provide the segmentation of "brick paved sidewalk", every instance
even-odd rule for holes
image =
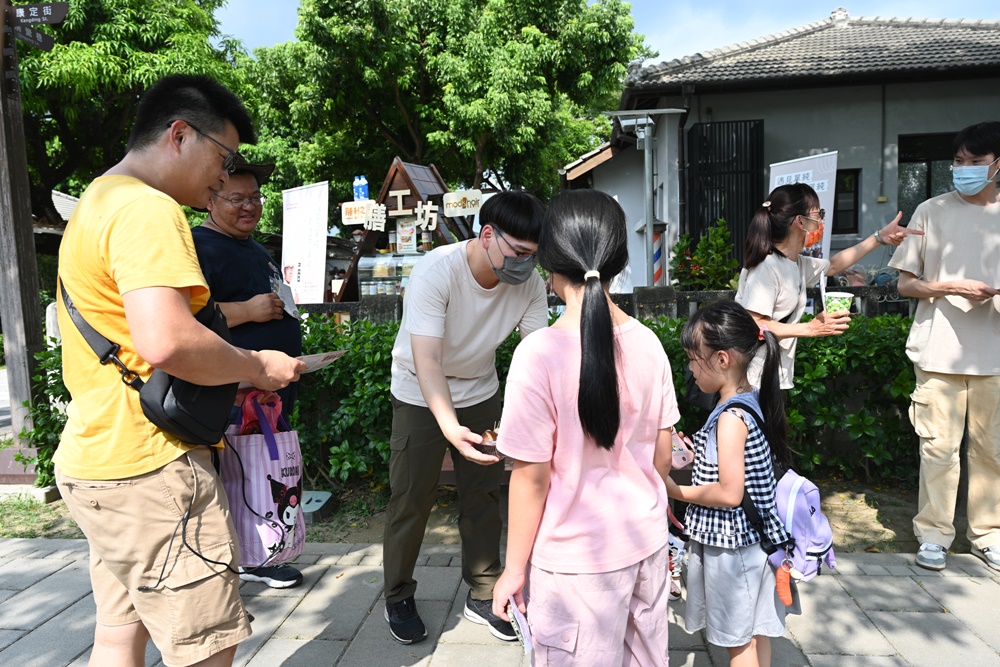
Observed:
[[[417,568],[419,608],[430,634],[427,641],[405,647],[390,639],[382,613],[381,544],[307,544],[297,562],[306,577],[303,587],[278,591],[248,582],[241,587],[249,610],[255,616],[253,637],[240,646],[235,664],[250,667],[383,666],[410,665],[504,667],[527,665],[518,645],[501,642],[461,616],[467,588],[461,581],[458,546],[425,545]],[[774,642],[774,666],[853,667],[860,664],[881,667],[1000,666],[1000,625],[995,621],[1000,597],[1000,575],[970,555],[950,555],[948,570],[936,574],[912,566],[912,554],[861,554],[841,555],[839,575],[821,577],[801,587],[804,616],[790,617],[785,637]],[[87,545],[83,540],[0,539],[0,664],[21,667],[84,667],[87,663],[93,634],[94,610],[87,568]],[[701,667],[729,664],[724,650],[706,646],[702,633],[687,634],[683,627],[683,601],[671,603],[671,666]],[[156,649],[149,647],[147,665],[161,665]]]

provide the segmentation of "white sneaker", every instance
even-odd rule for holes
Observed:
[[[1000,547],[988,547],[981,549],[973,547],[972,550],[972,554],[983,560],[991,569],[1000,571]]]
[[[915,559],[915,564],[925,569],[939,571],[945,569],[946,563],[947,550],[943,546],[932,543],[921,543]]]

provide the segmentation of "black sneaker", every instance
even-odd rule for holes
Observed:
[[[384,615],[389,624],[391,636],[397,641],[404,644],[409,644],[421,641],[428,636],[425,627],[417,612],[413,596],[396,603],[386,602]]]
[[[240,568],[240,578],[244,581],[265,583],[268,587],[279,589],[297,587],[303,582],[303,574],[292,566],[286,565],[279,566]]]
[[[475,623],[488,626],[492,635],[504,641],[517,641],[517,636],[510,622],[502,620],[492,612],[492,600],[473,600],[470,591],[467,597],[464,612],[464,617]]]

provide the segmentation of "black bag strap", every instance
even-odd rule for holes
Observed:
[[[777,552],[777,547],[766,533],[763,520],[751,497],[749,491],[745,486],[742,500],[740,505],[752,527],[758,532],[761,538],[761,546],[768,555]],[[727,404],[725,408],[738,408],[743,410],[751,416],[762,433],[766,433],[762,417],[750,406],[738,400]]]
[[[76,307],[68,293],[60,276],[58,280],[64,307],[81,334],[92,349],[102,365],[113,363],[121,374],[122,382],[136,391],[140,391],[144,383],[137,373],[129,369],[117,356],[120,346],[101,334],[89,324]]]

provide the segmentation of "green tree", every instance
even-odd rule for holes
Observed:
[[[435,165],[452,184],[478,187],[486,176],[496,185],[526,188],[546,197],[558,186],[557,168],[592,148],[608,133],[609,124],[598,112],[615,106],[627,61],[644,52],[641,36],[633,34],[629,6],[618,0],[554,0],[550,2],[518,0],[302,0],[296,42],[258,51],[247,78],[260,88],[258,113],[266,146],[274,148],[274,160],[288,160],[292,172],[304,180],[330,180],[335,193],[347,195],[354,174],[365,173],[377,182],[396,155],[409,162]]]
[[[59,25],[42,28],[54,36],[57,44],[51,52],[19,46],[20,76],[29,167],[31,174],[33,214],[54,222],[60,220],[51,201],[51,190],[58,187],[77,194],[98,174],[119,160],[123,154],[140,94],[163,75],[180,72],[212,75],[227,83],[235,84],[240,73],[231,66],[232,55],[239,48],[236,42],[226,42],[220,50],[210,45],[209,38],[218,34],[214,12],[225,0],[72,0],[65,20]]]

